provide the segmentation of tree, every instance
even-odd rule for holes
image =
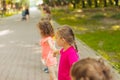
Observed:
[[[107,1],[106,0],[102,0],[104,1],[104,7],[107,7]]]
[[[87,0],[88,6],[91,7],[92,7],[92,1],[91,0]]]
[[[73,5],[74,10],[76,8],[76,4],[77,4],[81,1],[79,0],[72,0],[70,1]]]
[[[29,6],[29,0],[20,0],[20,4],[22,5],[26,5]]]
[[[115,1],[115,5],[118,6],[118,4],[119,0],[113,0]]]
[[[110,5],[113,5],[113,0],[109,0]]]
[[[98,7],[98,2],[97,1],[99,0],[94,0],[95,6],[96,7]]]
[[[82,8],[85,8],[85,0],[82,0]]]
[[[7,1],[3,0],[2,3],[3,8],[2,13],[4,15],[6,11],[6,2]]]

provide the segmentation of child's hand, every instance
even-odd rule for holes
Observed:
[[[59,50],[57,50],[53,52],[53,57],[55,57],[59,54]]]

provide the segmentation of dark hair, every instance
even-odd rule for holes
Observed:
[[[69,42],[69,44],[74,46],[76,49],[76,51],[78,51],[77,46],[75,41],[75,37],[73,31],[68,25],[63,25],[65,26],[60,27],[57,32],[59,36],[65,39],[68,44]]]
[[[72,66],[71,71],[71,76],[74,77],[75,80],[112,80],[111,73],[110,72],[110,68],[104,64],[103,60],[98,60],[90,58],[85,58],[87,59],[83,59],[77,62]]]
[[[45,37],[49,36],[52,36],[53,38],[54,34],[54,30],[51,24],[48,20],[42,20],[38,23],[38,27],[40,31],[42,36],[47,36]]]

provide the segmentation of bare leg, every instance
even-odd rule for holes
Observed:
[[[55,66],[50,66],[48,67],[49,71],[50,80],[57,80],[57,77],[55,72],[56,70],[55,71]]]

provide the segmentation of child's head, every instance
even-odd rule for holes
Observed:
[[[63,47],[65,44],[66,42],[68,45],[72,45],[75,46],[75,47],[77,51],[76,42],[75,44],[75,39],[74,34],[72,30],[69,26],[65,25],[61,27],[57,30],[56,35],[56,40],[58,45]]]
[[[46,37],[50,36],[53,37],[54,35],[54,30],[51,24],[48,20],[42,20],[38,23],[38,27],[42,36],[42,37]]]
[[[71,70],[71,74],[72,80],[112,80],[111,77],[110,71],[109,67],[104,64],[103,60],[98,60],[90,58],[85,58],[87,59],[83,59],[77,62],[72,66]]]
[[[47,5],[43,7],[43,11],[46,13],[51,14],[51,12],[49,6],[48,7]]]

